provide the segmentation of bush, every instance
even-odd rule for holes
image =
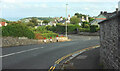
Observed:
[[[66,29],[66,25],[62,24],[57,24],[57,26],[55,27],[53,26],[52,28],[51,26],[49,30],[55,32],[61,33],[61,34],[65,33]],[[67,29],[68,33],[73,33],[75,31],[77,31],[75,30],[81,26],[78,25],[68,24]]]
[[[48,38],[53,37],[53,38],[57,36],[59,34],[53,33],[44,33],[41,35],[45,38]]]
[[[78,24],[80,21],[80,19],[74,16],[70,19],[70,23],[73,24]]]
[[[99,26],[97,29],[96,27],[96,31],[99,31],[100,30]]]
[[[2,36],[7,36],[20,37],[27,37],[31,39],[35,38],[35,35],[27,26],[19,24],[13,24],[6,26],[2,27]]]
[[[82,32],[90,32],[90,28],[79,28],[79,31]]]
[[[91,25],[90,28],[90,32],[97,32],[97,30],[98,26],[96,25]]]

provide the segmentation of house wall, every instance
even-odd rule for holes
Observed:
[[[119,21],[120,17],[120,14],[116,16],[109,19],[105,21],[100,23],[100,46],[101,44],[100,53],[100,61],[102,65],[103,63],[104,68],[107,69],[120,69],[120,19]]]

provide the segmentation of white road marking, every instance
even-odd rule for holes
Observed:
[[[41,48],[32,48],[34,49],[25,50],[18,52],[8,54],[0,56],[1,57],[3,57],[1,58],[9,56],[22,53],[34,50],[39,49]]]

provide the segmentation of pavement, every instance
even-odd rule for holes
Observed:
[[[39,69],[37,70],[42,69],[49,69],[53,64],[54,66],[55,61],[56,61],[60,58],[66,55],[82,49],[97,45],[99,45],[99,37],[95,36],[85,36],[73,35],[69,35],[69,38],[73,40],[71,41],[64,42],[52,43],[47,44],[33,45],[22,46],[12,47],[2,48],[2,52],[3,54],[0,58],[2,58],[2,68],[4,69]],[[6,70],[8,71],[10,70]]]
[[[96,49],[89,50],[85,52],[84,52],[81,54],[77,56],[68,62],[66,63],[61,64],[60,68],[63,69],[67,70],[74,69],[79,69],[77,70],[86,69],[102,69],[102,67],[99,62],[100,62],[99,58],[100,60],[100,48],[96,48]]]

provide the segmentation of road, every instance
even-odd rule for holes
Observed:
[[[50,66],[54,65],[54,62],[58,59],[70,53],[72,53],[79,50],[90,47],[91,46],[99,45],[99,38],[96,36],[83,36],[73,35],[69,35],[69,38],[73,39],[71,40],[73,41],[63,42],[53,43],[45,44],[35,45],[19,46],[15,47],[3,48],[2,51],[3,55],[1,56],[0,57],[2,57],[3,61],[2,60],[3,64],[3,69],[49,69],[50,67]]]

